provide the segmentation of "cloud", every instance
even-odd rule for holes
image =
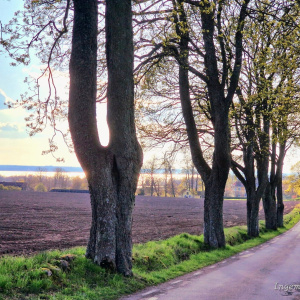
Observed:
[[[18,132],[19,130],[18,126],[15,124],[11,124],[5,123],[7,124],[1,124],[0,122],[0,131],[9,131]]]
[[[0,138],[18,139],[22,138],[26,138],[28,135],[25,131],[19,124],[15,123],[0,123]]]
[[[0,110],[5,109],[7,109],[7,107],[8,106],[4,105],[5,101],[5,97],[1,94],[0,95]]]
[[[8,106],[3,103],[9,102],[12,102],[12,99],[7,96],[5,92],[1,89],[0,90],[0,110],[8,109]]]

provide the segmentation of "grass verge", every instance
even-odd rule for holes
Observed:
[[[131,293],[148,286],[158,284],[192,271],[215,263],[247,249],[258,245],[286,231],[295,225],[300,219],[300,204],[295,209],[284,217],[284,227],[274,231],[266,230],[262,221],[261,224],[260,237],[251,239],[247,235],[246,226],[233,227],[225,229],[227,245],[224,249],[211,250],[207,248],[203,241],[203,235],[195,236],[184,233],[165,240],[135,245],[133,249],[133,266],[134,277],[125,279],[122,275],[108,273],[84,257],[85,248],[81,247],[74,248],[67,251],[53,251],[45,252],[29,257],[17,257],[5,256],[0,259],[0,299],[90,299],[116,299],[123,295]]]

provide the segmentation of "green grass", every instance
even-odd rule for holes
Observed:
[[[224,198],[224,201],[230,200],[231,201],[245,201],[248,199],[244,198],[237,198],[231,197],[233,198],[227,197],[229,198]]]
[[[225,197],[224,200],[225,201],[229,200],[232,201],[247,201],[247,198],[242,197],[240,198],[229,197]],[[284,199],[282,200],[284,201],[300,201],[300,198],[286,198]]]
[[[298,198],[286,198],[282,201],[300,201],[300,197],[296,197]]]
[[[285,227],[275,231],[266,230],[262,221],[261,224],[260,237],[251,239],[247,235],[246,226],[233,227],[225,229],[227,245],[224,249],[209,250],[203,241],[203,236],[195,236],[184,233],[166,240],[135,245],[133,251],[133,265],[134,278],[125,278],[121,275],[109,273],[94,264],[84,256],[85,249],[81,247],[74,248],[67,251],[57,251],[45,252],[29,257],[19,257],[5,256],[0,259],[0,299],[56,299],[117,299],[122,295],[132,293],[147,286],[154,285],[203,267],[213,264],[244,250],[258,245],[288,230],[300,220],[300,206],[284,217],[284,223]],[[73,254],[75,259],[71,261],[68,269],[63,271],[60,262],[65,254]],[[48,276],[49,270],[53,275]]]

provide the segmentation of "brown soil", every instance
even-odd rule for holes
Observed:
[[[55,193],[21,192],[11,191],[0,191],[0,255],[7,254],[29,254],[39,251],[54,249],[62,249],[76,246],[87,245],[91,216],[89,194]],[[203,200],[198,199],[172,198],[137,196],[133,217],[133,242],[138,243],[162,239],[184,232],[200,235],[203,231]],[[246,201],[231,201],[224,201],[224,227],[246,224]],[[297,203],[296,201],[285,202],[285,213],[290,212]],[[261,208],[260,218],[263,218],[263,212]]]

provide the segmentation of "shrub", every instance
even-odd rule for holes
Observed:
[[[2,184],[0,184],[0,190],[8,190],[21,191],[22,189],[22,188],[14,186],[5,186]]]
[[[47,189],[43,183],[40,183],[36,185],[34,189],[36,192],[47,192]]]

